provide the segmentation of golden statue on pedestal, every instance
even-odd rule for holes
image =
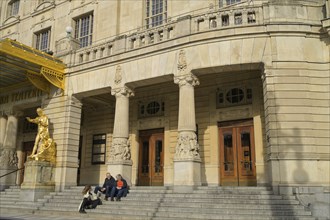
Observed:
[[[36,137],[35,140],[34,146],[31,155],[28,157],[31,159],[41,161],[48,161],[54,164],[55,164],[56,156],[56,144],[53,139],[50,138],[48,127],[49,123],[48,121],[48,117],[46,116],[41,108],[37,108],[37,112],[38,116],[34,119],[29,118],[31,117],[26,117],[26,118],[29,122],[34,123],[38,125],[38,132]],[[40,146],[39,148],[39,144],[40,142]]]

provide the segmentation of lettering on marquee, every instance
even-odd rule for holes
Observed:
[[[0,96],[0,105],[2,104],[6,104],[10,102],[16,102],[24,100],[33,98],[42,96],[43,94],[43,92],[41,90],[37,89],[31,89],[29,90],[19,91],[8,95],[2,96]]]

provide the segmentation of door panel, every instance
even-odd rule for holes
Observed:
[[[139,168],[139,185],[152,186],[163,186],[163,180],[164,176],[163,172],[164,154],[164,137],[163,130],[159,129],[155,130],[141,131],[140,134],[140,145]]]
[[[221,179],[220,181],[221,185],[256,185],[255,155],[254,144],[254,139],[253,126],[252,121],[243,121],[245,122],[227,124],[221,128],[221,124],[219,128],[220,148],[220,175]]]

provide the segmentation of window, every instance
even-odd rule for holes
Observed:
[[[50,41],[50,29],[48,29],[35,33],[35,34],[36,39],[35,48],[41,51],[45,52],[49,51]]]
[[[139,104],[139,117],[146,117],[159,116],[163,116],[165,111],[165,103],[162,101],[150,101],[144,102],[140,101]]]
[[[75,20],[75,37],[80,43],[80,47],[84,47],[88,46],[92,44],[93,23],[93,14],[89,14]]]
[[[238,105],[251,104],[252,102],[253,97],[253,93],[251,88],[233,87],[235,88],[219,89],[218,88],[217,95],[217,108],[233,106]]]
[[[224,6],[233,4],[241,2],[241,0],[219,0],[219,7],[223,7]]]
[[[163,24],[164,20],[168,19],[167,18],[167,0],[146,0],[146,18],[145,20],[146,24],[146,28],[154,27],[159,25]]]
[[[92,154],[92,164],[105,164],[106,154],[106,134],[95,134],[97,135],[93,135],[93,139]]]
[[[9,2],[8,7],[8,17],[17,15],[19,11],[20,0],[13,0]]]

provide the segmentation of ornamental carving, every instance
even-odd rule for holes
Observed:
[[[122,69],[120,65],[118,65],[116,69],[115,77],[114,79],[114,83],[117,85],[121,83],[122,79]]]
[[[194,86],[201,84],[200,83],[198,79],[195,75],[191,74],[185,74],[187,75],[183,75],[175,76],[174,79],[174,83],[178,84],[180,87],[185,85],[189,85]]]
[[[197,137],[195,133],[193,132],[180,132],[180,134],[178,135],[176,148],[175,159],[200,159],[199,149],[199,145],[197,142]]]
[[[134,94],[133,90],[132,90],[129,88],[125,86],[120,88],[115,88],[111,90],[111,94],[117,97],[126,96],[124,97],[129,97],[134,96]]]
[[[179,73],[184,72],[187,68],[187,63],[186,59],[185,52],[184,50],[180,50],[179,54],[177,67],[179,72]]]
[[[130,160],[131,158],[130,143],[128,139],[126,138],[114,138],[111,145],[110,152],[110,159],[111,161],[115,161]]]
[[[0,167],[14,166],[17,167],[18,159],[17,155],[16,150],[10,149],[4,149],[0,151]]]

